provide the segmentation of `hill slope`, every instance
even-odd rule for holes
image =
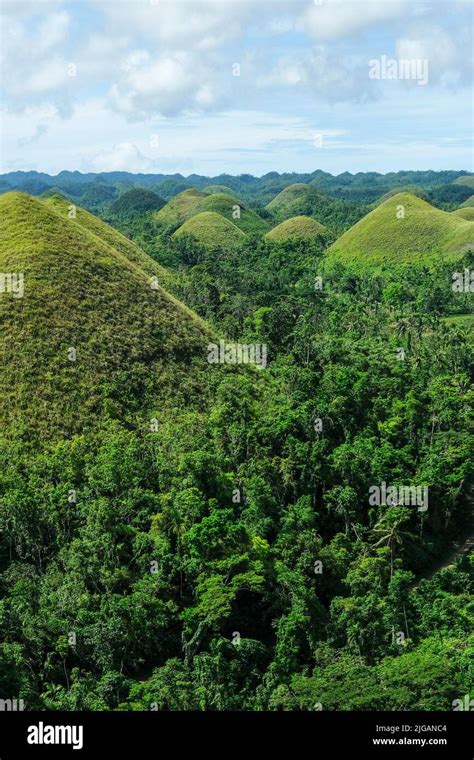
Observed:
[[[360,219],[365,210],[362,206],[326,195],[311,184],[296,183],[286,187],[267,204],[266,209],[277,223],[298,216],[306,216],[311,217],[335,232],[342,232]]]
[[[9,292],[0,293],[0,399],[0,425],[4,435],[29,440],[63,437],[98,426],[108,416],[132,421],[140,408],[146,415],[167,403],[179,403],[180,398],[200,398],[203,376],[208,370],[205,353],[210,331],[203,322],[160,287],[152,288],[148,274],[137,259],[133,261],[102,237],[61,213],[61,202],[56,207],[20,193],[8,193],[0,198],[0,210],[4,223],[0,236],[0,272],[24,273],[24,296],[17,299]],[[82,221],[90,219],[86,212],[82,212]]]
[[[176,195],[154,215],[154,219],[165,228],[169,228],[176,227],[184,223],[194,212],[201,200],[207,197],[206,194],[196,189],[186,189]]]
[[[465,206],[465,207],[457,209],[450,213],[456,216],[465,220],[470,221],[474,221],[474,206]]]
[[[266,239],[278,242],[283,242],[287,240],[310,240],[314,239],[318,236],[327,234],[327,228],[312,218],[305,216],[295,216],[281,223],[268,232],[265,236]]]
[[[310,216],[317,213],[323,206],[327,205],[328,200],[326,196],[315,188],[310,185],[299,183],[295,183],[287,187],[278,194],[266,207],[273,214],[276,219],[283,221],[292,217],[301,215]]]
[[[215,212],[202,212],[192,217],[183,224],[173,235],[173,237],[178,237],[184,234],[192,236],[199,243],[208,249],[232,247],[240,244],[246,240],[247,236],[233,223],[221,215]]]
[[[237,199],[231,195],[220,193],[214,193],[201,200],[194,210],[194,214],[208,211],[218,213],[223,216],[248,235],[257,235],[262,234],[268,230],[270,225],[255,212],[247,208]]]
[[[464,175],[454,180],[453,184],[458,185],[465,186],[470,188],[474,188],[474,175]]]
[[[117,230],[89,212],[78,206],[74,206],[76,216],[72,220],[69,216],[72,203],[58,194],[44,198],[44,202],[64,219],[77,224],[84,229],[95,235],[142,269],[151,277],[156,277],[160,285],[166,288],[172,287],[174,280],[174,276],[170,271],[161,266],[145,253],[134,243]]]
[[[144,214],[150,211],[157,211],[165,205],[165,201],[158,195],[152,191],[145,188],[131,188],[125,192],[117,199],[113,202],[107,212],[112,215],[123,215],[127,216]]]
[[[375,208],[394,196],[403,193],[408,193],[412,195],[420,198],[427,201],[427,193],[421,188],[414,186],[404,186],[406,187],[394,188],[384,194],[373,203],[371,207]]]
[[[179,226],[194,216],[203,212],[212,212],[220,214],[248,235],[257,235],[262,234],[268,230],[270,225],[255,212],[246,208],[243,203],[230,194],[220,192],[208,194],[197,190],[191,189],[180,193],[169,201],[163,208],[154,215],[155,220],[164,227],[168,229]]]
[[[435,208],[424,201],[408,193],[403,193],[392,197],[376,208],[341,236],[327,251],[325,259],[329,264],[339,261],[357,271],[414,264],[430,265],[434,260],[457,261],[473,241],[472,224],[453,215]],[[404,209],[404,218],[398,218],[397,213],[401,214]]]

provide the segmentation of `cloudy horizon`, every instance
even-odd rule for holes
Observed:
[[[63,170],[198,174],[208,175],[322,170],[337,174],[345,171],[472,170],[472,112],[470,38],[472,3],[463,1],[388,0],[384,3],[358,0],[270,0],[256,4],[242,0],[236,2],[121,0],[7,0],[2,1],[2,112],[1,171],[34,170],[55,174]],[[370,61],[426,61],[427,81],[402,76],[370,78]]]

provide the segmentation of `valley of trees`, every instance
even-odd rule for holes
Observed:
[[[52,189],[25,214],[24,196],[2,195],[9,224],[2,246],[2,272],[20,264],[37,282],[36,307],[0,296],[2,397],[0,445],[0,696],[23,698],[29,710],[452,710],[454,701],[473,693],[473,554],[457,550],[472,533],[473,391],[473,293],[452,291],[453,265],[430,239],[412,267],[388,261],[370,273],[336,261],[328,268],[326,249],[373,208],[374,202],[395,187],[418,186],[428,202],[448,212],[465,202],[473,188],[453,181],[466,173],[419,173],[330,177],[317,172],[310,176],[268,176],[252,202],[257,179],[224,175],[211,181],[237,194],[246,212],[244,235],[199,240],[172,224],[160,224],[172,183],[177,196],[182,178],[165,178],[123,203],[124,189],[112,184],[113,200],[93,209],[147,252],[149,260],[115,232],[82,216],[67,220],[66,205]],[[268,348],[268,367],[206,365],[205,344],[217,336],[245,344],[265,343]],[[429,508],[369,504],[369,487],[382,483],[429,487]],[[301,213],[318,220],[312,239],[271,240],[265,231]],[[308,207],[272,212],[270,201],[289,185],[310,182],[319,190],[303,196]],[[75,373],[56,357],[79,336],[88,347],[87,364]],[[154,302],[139,290],[141,276],[156,276],[165,289]],[[474,255],[463,239],[455,269],[474,269]],[[68,258],[87,276],[70,289]],[[35,354],[35,346],[48,346],[45,361]],[[471,221],[458,220],[462,235]],[[78,249],[86,264],[75,263]]]

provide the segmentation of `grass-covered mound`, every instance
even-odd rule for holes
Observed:
[[[474,175],[464,175],[454,180],[453,184],[465,186],[474,189]]]
[[[209,195],[209,196],[201,200],[194,210],[194,214],[204,212],[214,212],[220,214],[245,233],[251,236],[263,234],[268,230],[270,225],[258,215],[255,211],[248,209],[237,199],[231,195],[219,193]]]
[[[366,210],[364,206],[328,196],[311,184],[296,183],[286,187],[268,203],[265,209],[275,224],[299,216],[308,216],[318,221],[332,231],[339,234],[347,229],[361,218]]]
[[[327,234],[327,228],[315,220],[305,216],[296,216],[281,223],[268,232],[265,236],[266,239],[278,242],[284,242],[288,240],[313,240],[319,236],[323,236]]]
[[[154,215],[155,220],[163,227],[167,229],[177,228],[192,217],[203,212],[213,212],[223,216],[246,234],[253,235],[259,235],[264,233],[268,230],[270,225],[255,212],[247,208],[236,198],[230,194],[220,192],[209,194],[196,190],[191,189],[180,193],[169,201],[163,208]]]
[[[150,277],[137,259],[133,260],[113,245],[115,231],[111,230],[108,239],[62,213],[62,201],[49,204],[17,192],[0,197],[0,206],[3,222],[0,238],[0,272],[24,273],[24,295],[18,299],[8,292],[0,294],[0,351],[2,358],[0,369],[0,427],[4,435],[31,440],[39,437],[43,440],[64,437],[96,427],[109,417],[132,421],[139,410],[145,420],[154,408],[179,401],[180,397],[199,399],[203,385],[200,379],[208,370],[206,347],[209,337],[205,323],[160,287],[151,288]],[[82,221],[91,217],[82,211]],[[107,226],[99,222],[100,231]]]
[[[474,205],[474,195],[472,195],[462,203],[461,208],[469,207],[473,207]]]
[[[57,194],[45,198],[44,202],[54,209],[62,218],[75,223],[97,236],[124,256],[130,261],[138,265],[150,277],[156,277],[159,284],[166,288],[171,287],[174,281],[173,273],[161,266],[141,250],[141,248],[116,229],[82,208],[73,204],[62,196]],[[70,218],[71,213],[75,213],[75,217]]]
[[[247,237],[236,225],[218,213],[209,211],[200,213],[186,221],[173,235],[173,237],[179,237],[183,235],[188,235],[193,238],[201,245],[205,248],[211,249],[220,248],[231,248],[244,242]]]
[[[169,228],[176,227],[182,224],[192,215],[199,204],[206,196],[206,194],[196,189],[187,189],[172,197],[170,201],[154,215],[155,220],[164,228]]]
[[[271,212],[276,219],[283,221],[292,217],[304,215],[311,216],[317,212],[328,200],[326,196],[314,187],[310,185],[302,183],[297,183],[288,186],[283,190],[266,206],[267,210]]]
[[[160,209],[165,205],[165,201],[157,194],[152,191],[145,188],[131,188],[122,194],[118,199],[113,202],[108,211],[110,215],[121,215],[126,216],[139,215]]]
[[[450,213],[456,216],[468,221],[474,221],[474,206],[465,206],[465,207],[457,209]]]
[[[472,224],[447,212],[434,208],[424,201],[408,193],[403,193],[392,197],[367,215],[339,238],[326,252],[326,262],[330,265],[339,261],[355,272],[411,265],[431,265],[459,260],[473,242]]]

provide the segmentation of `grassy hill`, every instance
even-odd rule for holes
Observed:
[[[317,212],[319,208],[327,202],[327,197],[317,189],[309,185],[301,183],[297,183],[288,186],[283,190],[265,207],[273,214],[275,218],[283,221],[292,217],[301,215],[310,216]]]
[[[189,235],[206,248],[210,249],[232,247],[239,245],[246,240],[247,236],[233,223],[218,213],[209,211],[200,213],[192,217],[183,224],[173,235],[173,237],[178,237],[184,234]]]
[[[451,213],[456,216],[468,221],[474,221],[474,206],[465,206],[467,207],[460,208],[455,210]]]
[[[157,211],[165,205],[165,201],[158,195],[152,191],[145,188],[131,188],[123,193],[118,199],[113,202],[107,212],[112,215],[122,215],[126,216],[139,215],[152,211]]]
[[[474,207],[474,195],[471,195],[467,200],[462,203],[461,208],[470,207]]]
[[[329,265],[339,261],[358,272],[416,264],[431,265],[435,260],[454,261],[459,260],[473,240],[472,227],[470,223],[450,213],[434,208],[424,201],[408,193],[403,193],[394,196],[372,211],[338,239],[326,252],[326,261]],[[405,218],[397,218],[397,213],[403,206]]]
[[[203,385],[200,380],[208,370],[205,350],[210,335],[205,323],[160,287],[153,289],[147,272],[137,256],[128,258],[124,247],[116,248],[112,242],[120,239],[113,229],[105,236],[101,221],[95,231],[86,212],[82,212],[77,221],[64,216],[62,202],[48,203],[14,191],[0,197],[0,211],[4,221],[0,235],[0,271],[24,273],[24,296],[18,299],[8,292],[0,293],[0,398],[0,426],[4,435],[28,440],[64,437],[96,427],[108,417],[134,421],[139,409],[145,415],[140,424],[145,424],[157,407],[195,398],[198,404]],[[71,360],[71,348],[76,350],[75,360]]]
[[[305,216],[296,216],[281,223],[265,234],[265,238],[277,242],[284,242],[288,240],[311,240],[318,236],[327,234],[327,228],[315,220]]]
[[[182,224],[194,213],[196,208],[203,199],[207,197],[206,194],[196,189],[191,188],[183,191],[174,196],[169,202],[154,215],[154,219],[164,228],[171,228],[176,227]]]
[[[245,233],[251,235],[260,235],[267,231],[271,226],[255,212],[247,208],[234,196],[222,192],[209,194],[196,190],[186,190],[173,198],[158,212],[153,216],[160,225],[168,229],[179,226],[192,217],[203,212],[213,212],[221,215],[231,222]],[[235,215],[238,209],[240,216]]]
[[[311,184],[296,183],[286,187],[267,204],[266,209],[275,222],[281,222],[294,217],[303,216],[310,216],[337,233],[342,232],[359,220],[365,211],[365,207],[339,199],[329,197]]]
[[[120,232],[92,214],[78,206],[74,206],[76,216],[74,220],[69,218],[71,202],[58,194],[44,198],[44,202],[63,218],[75,223],[97,236],[143,270],[150,277],[156,277],[160,285],[166,288],[171,288],[174,283],[174,276],[170,271],[161,266],[145,253],[133,242],[126,237]]]
[[[470,188],[474,188],[474,175],[466,175],[464,176],[458,177],[458,178],[454,180],[453,184],[465,186]]]
[[[214,212],[220,214],[230,221],[237,227],[249,236],[262,234],[269,230],[270,226],[268,222],[264,220],[254,211],[246,208],[241,202],[231,195],[220,193],[216,193],[202,199],[196,207],[193,213],[210,212]],[[236,216],[237,208],[241,216]]]

